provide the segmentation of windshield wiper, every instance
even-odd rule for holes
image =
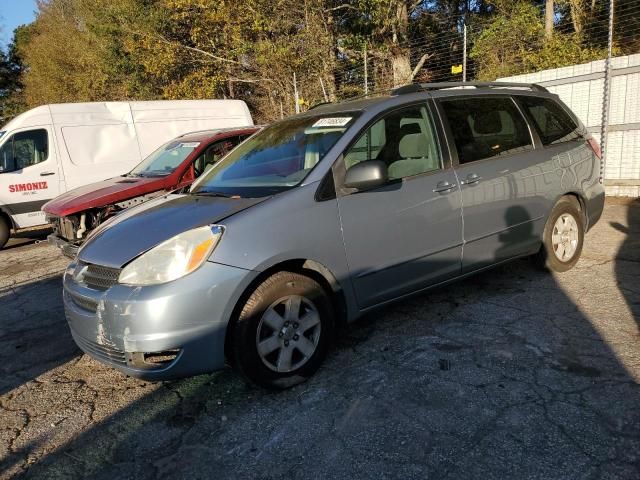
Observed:
[[[239,196],[237,195],[232,195],[220,192],[212,191],[200,191],[196,192],[192,192],[191,195],[210,196],[214,197],[229,198],[239,198]]]

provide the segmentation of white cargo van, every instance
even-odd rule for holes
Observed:
[[[181,100],[177,101],[105,102],[44,105],[28,111],[16,117],[0,130],[0,249],[5,245],[11,230],[18,232],[46,226],[45,216],[39,209],[46,202],[70,189],[126,173],[160,145],[186,132],[227,127],[254,125],[245,102],[237,100]]]

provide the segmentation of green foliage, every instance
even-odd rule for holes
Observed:
[[[367,49],[369,86],[378,90],[413,80],[450,80],[449,66],[461,63],[463,21],[472,26],[470,62],[478,78],[489,79],[602,58],[604,45],[589,36],[584,8],[593,5],[585,0],[555,0],[562,30],[546,40],[538,0],[328,0],[40,0],[36,21],[16,33],[11,52],[0,57],[0,116],[45,103],[136,99],[239,98],[247,101],[258,122],[269,121],[294,112],[294,72],[299,96],[305,99],[303,109],[318,102],[361,95],[364,90],[363,50]]]
[[[492,80],[528,72],[559,67],[592,61],[606,56],[604,49],[585,46],[581,36],[575,33],[570,34],[555,32],[550,39],[545,38],[544,24],[539,9],[530,3],[521,0],[515,3],[505,2],[503,7],[480,33],[475,40],[469,56],[476,62],[478,80]]]
[[[0,124],[5,122],[12,117],[21,112],[24,108],[22,77],[24,70],[24,65],[21,57],[18,51],[18,46],[26,41],[29,35],[29,27],[25,26],[20,26],[15,29],[12,41],[9,45],[6,53],[0,49]]]
[[[544,42],[539,49],[528,57],[524,66],[530,71],[535,71],[562,67],[576,64],[585,63],[604,58],[607,55],[606,48],[597,48],[586,46],[580,36],[576,34],[564,34],[556,33],[551,38]]]

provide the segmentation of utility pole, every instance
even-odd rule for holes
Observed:
[[[368,60],[367,49],[367,45],[365,42],[364,47],[364,94],[368,96]]]
[[[466,83],[467,77],[467,26],[465,22],[463,32],[463,77],[462,81]]]
[[[294,71],[293,76],[294,95],[295,107],[295,112],[296,114],[300,113],[300,108],[298,91],[297,86],[296,74]]]
[[[607,148],[606,148],[608,132],[608,124],[610,96],[611,80],[611,63],[613,43],[614,13],[615,0],[609,0],[609,14],[608,37],[608,50],[607,57],[605,61],[605,72],[603,90],[602,115],[601,136],[601,154],[600,177],[604,184],[605,175]]]

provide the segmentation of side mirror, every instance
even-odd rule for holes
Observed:
[[[385,184],[388,180],[388,169],[385,162],[378,160],[361,161],[347,170],[344,185],[349,188],[354,188],[360,190],[372,189]]]

